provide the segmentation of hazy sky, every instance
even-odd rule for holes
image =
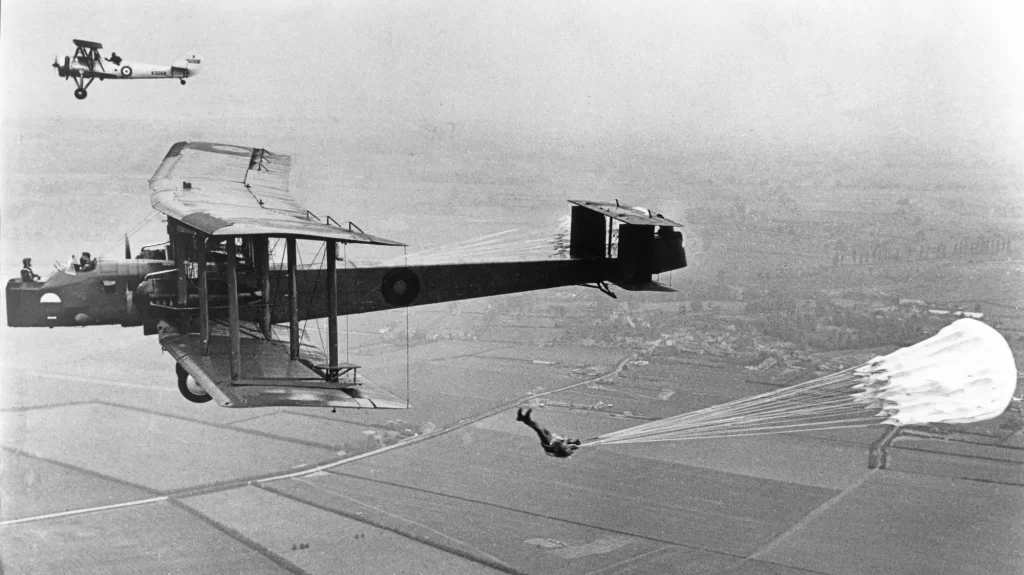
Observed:
[[[139,118],[181,119],[290,117],[323,118],[349,126],[457,126],[500,134],[516,132],[544,139],[611,140],[628,137],[674,142],[731,141],[777,145],[841,147],[903,146],[988,152],[1024,149],[1024,85],[1021,80],[1020,12],[1012,2],[936,1],[655,2],[511,0],[313,2],[273,1],[67,2],[63,0],[14,0],[3,3],[0,21],[3,115],[8,118]],[[72,37],[98,41],[128,59],[167,64],[193,49],[204,56],[203,73],[183,87],[172,81],[95,82],[86,101],[74,100],[72,82],[59,79],[50,65],[54,56],[70,54]]]

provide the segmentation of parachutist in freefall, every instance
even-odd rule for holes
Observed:
[[[517,421],[521,421],[535,431],[541,440],[542,446],[546,454],[553,457],[566,458],[572,455],[579,447],[581,443],[580,439],[566,438],[552,432],[536,423],[531,417],[532,409],[524,411],[520,408],[517,414]]]

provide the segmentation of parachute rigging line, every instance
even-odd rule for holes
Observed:
[[[947,326],[930,338],[882,357],[876,357],[862,365],[791,386],[606,434],[583,441],[584,445],[677,441],[850,428],[882,424],[898,426],[931,423],[965,423],[995,418],[1007,408],[1016,387],[1017,372],[1012,353],[1004,338],[994,329],[975,319],[961,319]]]

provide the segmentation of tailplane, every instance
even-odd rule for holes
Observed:
[[[174,68],[179,69],[186,70],[188,77],[194,76],[200,73],[201,65],[203,58],[197,54],[192,53],[176,61],[172,65]]]
[[[669,287],[654,281],[652,276],[686,266],[684,240],[680,224],[646,209],[615,203],[569,200],[573,204],[570,237],[570,257],[576,259],[608,259],[611,263],[609,281],[627,290],[640,291],[676,291]]]

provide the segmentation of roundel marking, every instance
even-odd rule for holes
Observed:
[[[133,72],[131,67],[129,66],[123,66],[121,69],[121,75],[124,77],[129,77],[131,76]]]
[[[43,294],[40,298],[40,304],[58,304],[63,303],[61,299],[56,293],[48,292]]]
[[[408,268],[395,268],[387,272],[384,276],[381,285],[381,294],[388,303],[395,306],[408,306],[417,298],[420,288],[420,282],[418,276]]]

